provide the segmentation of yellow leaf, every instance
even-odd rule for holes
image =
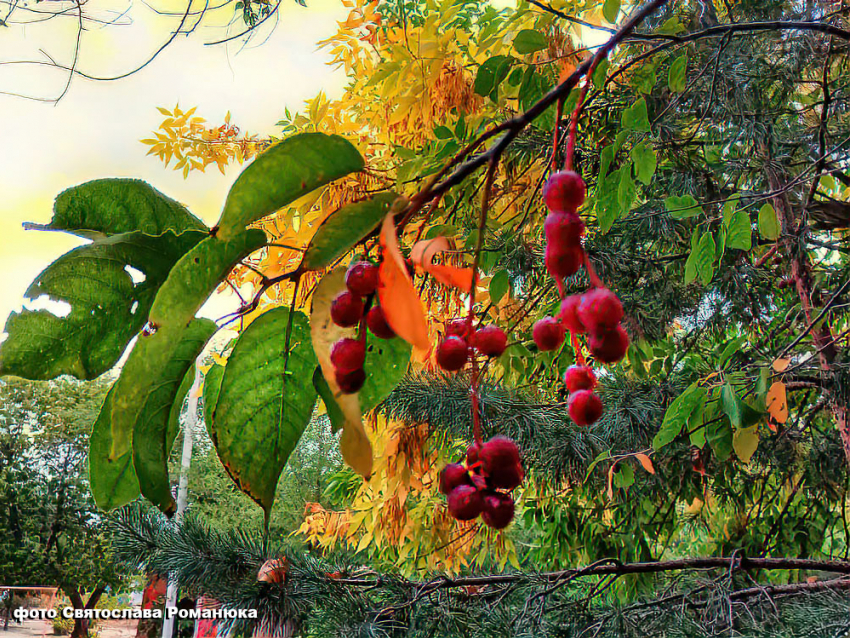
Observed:
[[[749,463],[758,446],[759,442],[758,424],[749,428],[745,428],[736,430],[733,436],[733,448],[737,456],[745,463]]]
[[[784,383],[779,381],[773,383],[769,389],[766,398],[766,407],[772,419],[778,423],[786,423],[788,414],[786,387]]]
[[[654,467],[650,458],[645,454],[639,453],[634,455],[646,471],[651,474],[655,474]]]

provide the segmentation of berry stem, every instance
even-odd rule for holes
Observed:
[[[576,361],[577,365],[583,366],[587,364],[584,356],[582,350],[581,344],[576,334],[570,331],[572,345],[575,352]]]
[[[564,99],[562,98],[557,101],[556,116],[556,120],[553,132],[553,138],[552,161],[551,163],[553,172],[557,171],[558,163],[559,130],[563,114]]]
[[[590,283],[592,288],[604,288],[605,286],[603,281],[599,277],[596,273],[592,265],[586,252],[585,251],[584,257],[585,266]]]
[[[594,57],[592,62],[585,77],[585,82],[581,89],[580,94],[575,107],[571,116],[567,144],[565,162],[564,166],[566,170],[573,170],[574,151],[577,134],[578,121],[582,112],[587,92],[592,81],[592,77],[600,60],[607,56],[607,49],[603,47]]]

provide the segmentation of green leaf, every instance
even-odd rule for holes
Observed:
[[[706,391],[695,382],[680,394],[670,405],[666,411],[660,428],[653,440],[653,449],[658,450],[674,440],[681,432],[691,415],[701,402],[705,402]]]
[[[732,220],[732,218],[737,209],[740,200],[740,196],[737,192],[724,202],[722,210],[723,224],[728,227]]]
[[[203,413],[205,425],[208,432],[211,432],[212,416],[218,400],[224,373],[224,366],[219,364],[214,364],[207,372],[204,377],[203,394]]]
[[[509,56],[499,55],[490,58],[481,64],[476,75],[474,86],[475,93],[485,97],[489,96],[495,103],[498,99],[498,94],[499,86],[506,78],[515,59]],[[522,93],[522,86],[519,92]]]
[[[705,233],[701,238],[697,249],[696,268],[703,285],[707,286],[713,278],[716,252],[716,246],[712,233]]]
[[[733,433],[731,425],[727,418],[723,418],[717,421],[707,422],[705,437],[717,457],[718,461],[722,462],[728,459],[732,452],[733,448]]]
[[[155,295],[176,262],[204,237],[205,233],[191,231],[177,235],[170,231],[156,237],[136,232],[109,236],[72,250],[55,261],[40,274],[25,293],[31,301],[45,296],[54,301],[64,302],[65,316],[46,310],[25,310],[10,315],[5,328],[9,336],[0,346],[0,375],[10,374],[30,379],[50,379],[66,373],[80,379],[93,379],[114,366],[130,341],[145,323]],[[140,273],[135,283],[129,268]]]
[[[674,35],[686,31],[686,27],[679,21],[678,17],[674,16],[666,20],[656,31],[661,34]]]
[[[639,181],[646,185],[650,184],[657,167],[657,158],[656,153],[650,145],[643,142],[632,148],[631,155],[634,161],[636,172],[636,176]]]
[[[523,78],[519,89],[518,96],[521,108],[526,110],[540,99],[544,92],[543,82],[540,75],[536,71],[534,66],[528,65],[523,73]]]
[[[636,67],[632,72],[631,82],[633,87],[640,93],[648,95],[651,94],[657,82],[657,77],[656,70],[659,63],[644,62]]]
[[[339,431],[345,426],[345,416],[335,399],[332,391],[327,381],[321,371],[321,367],[317,367],[314,372],[313,377],[313,382],[314,386],[325,405],[330,422],[334,433]]]
[[[626,165],[620,168],[620,178],[618,186],[618,201],[621,212],[619,216],[623,216],[629,212],[637,196],[637,190],[636,185],[632,177],[632,170],[630,165]]]
[[[731,423],[737,428],[742,427],[743,417],[743,403],[737,395],[732,385],[728,381],[723,387],[721,391],[721,405],[724,413],[728,416]]]
[[[604,0],[602,8],[602,16],[610,23],[616,23],[618,15],[620,11],[621,4],[621,0]]]
[[[647,106],[645,98],[640,98],[630,107],[624,109],[621,120],[622,128],[637,132],[648,132],[651,130],[648,116]]]
[[[704,211],[695,198],[690,195],[682,196],[671,196],[665,199],[665,207],[670,215],[675,219],[683,219],[693,217],[702,214]]]
[[[603,461],[611,458],[610,450],[604,450],[592,461],[588,467],[586,474],[585,480],[586,482],[592,472],[599,463]]]
[[[688,418],[687,423],[688,434],[690,443],[701,449],[704,447],[706,440],[705,435],[704,416],[708,399],[708,393],[704,393],[697,405]]]
[[[548,40],[543,34],[535,30],[529,29],[524,29],[519,32],[513,42],[514,49],[520,54],[529,54],[544,49],[548,47]]]
[[[189,325],[167,364],[157,376],[156,384],[137,416],[133,432],[133,464],[142,494],[169,517],[176,511],[176,503],[172,497],[168,471],[168,458],[178,430],[180,415],[185,397],[194,377],[194,362],[216,329],[216,323],[208,319],[195,319]]]
[[[751,426],[753,427],[739,429],[734,432],[732,444],[734,450],[739,459],[745,463],[748,464],[759,446],[759,437],[758,426]]]
[[[732,215],[728,225],[728,230],[726,246],[731,249],[739,249],[747,251],[752,248],[752,231],[749,217],[746,211],[742,210],[737,210]]]
[[[775,240],[781,236],[781,227],[775,209],[770,203],[766,203],[759,211],[758,220],[758,226],[759,232],[764,239]]]
[[[242,233],[249,224],[274,212],[319,187],[353,172],[363,170],[364,159],[352,144],[340,136],[317,133],[302,133],[288,138],[276,144],[261,154],[248,166],[244,169],[229,191],[218,227],[218,237],[227,242]]]
[[[309,421],[317,396],[316,390],[309,381],[317,364],[311,344],[309,325],[305,314],[280,307],[266,312],[252,322],[240,336],[228,360],[212,421],[212,437],[218,454],[227,471],[239,488],[269,512],[273,504],[276,486],[280,475]]]
[[[123,506],[140,496],[140,488],[132,462],[132,451],[128,450],[113,461],[109,460],[112,444],[111,423],[112,401],[114,386],[107,395],[92,429],[89,439],[88,461],[89,465],[89,483],[95,502],[100,509],[107,511]]]
[[[687,54],[683,54],[675,59],[670,65],[668,73],[668,84],[671,91],[675,93],[679,93],[685,90],[686,86],[686,79],[688,60]]]
[[[181,204],[169,198],[141,180],[109,178],[90,181],[63,191],[55,200],[53,218],[48,225],[25,224],[28,229],[63,231],[93,240],[113,235],[137,231],[149,235],[159,235],[169,231],[179,234],[188,230],[207,231],[207,227]]]
[[[498,305],[508,293],[510,289],[510,278],[507,270],[498,270],[493,276],[490,281],[489,286],[490,299],[493,304]]]
[[[369,199],[347,205],[332,213],[320,225],[307,248],[300,267],[305,270],[316,270],[326,267],[343,255],[375,229],[387,214],[397,197],[396,193],[388,192],[379,194]]]
[[[592,83],[597,90],[601,90],[604,88],[610,64],[607,58],[603,58],[597,65],[592,77]]]
[[[596,207],[596,212],[599,225],[601,232],[605,233],[609,231],[613,224],[618,218],[620,213],[619,194],[619,190],[620,178],[619,171],[614,171],[604,179],[600,178],[600,184],[597,190]]]
[[[188,325],[202,305],[236,263],[266,243],[266,235],[261,231],[253,229],[236,236],[230,241],[222,239],[221,235],[208,237],[196,245],[175,264],[168,278],[157,294],[148,316],[151,331],[140,336],[125,364],[116,385],[111,421],[113,445],[111,458],[117,458],[129,449],[135,416],[141,409],[155,385],[157,377],[167,364],[175,347],[179,344]]]

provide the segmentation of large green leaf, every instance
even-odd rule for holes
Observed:
[[[112,443],[111,418],[113,397],[115,388],[113,387],[107,395],[92,429],[89,440],[89,484],[96,503],[102,510],[110,510],[123,506],[140,496],[140,488],[132,462],[132,452],[129,450],[114,460],[109,459]]]
[[[204,378],[203,397],[203,414],[206,427],[209,433],[211,432],[212,422],[212,415],[218,400],[224,373],[224,365],[214,364],[207,372]]]
[[[647,143],[641,142],[632,149],[631,154],[633,159],[636,172],[636,176],[639,181],[646,185],[650,184],[657,167],[657,156],[655,150]]]
[[[548,47],[548,41],[545,35],[533,29],[523,29],[518,33],[513,42],[514,49],[521,54],[529,54],[544,49]]]
[[[675,399],[666,410],[661,427],[653,440],[653,448],[657,451],[672,441],[679,435],[694,411],[705,401],[706,391],[696,383],[692,384]]]
[[[240,336],[228,360],[212,421],[212,437],[221,461],[239,488],[262,506],[267,514],[272,506],[276,487],[280,474],[310,419],[318,394],[310,381],[317,363],[310,337],[310,329],[306,316],[298,311],[291,315],[287,308],[277,308],[260,315]],[[291,334],[286,338],[291,317]],[[289,344],[288,357],[286,349],[287,340]]]
[[[137,232],[114,235],[72,250],[55,261],[41,273],[27,291],[26,296],[33,300],[43,296],[71,306],[67,314],[41,310],[24,310],[10,315],[5,329],[9,336],[0,347],[0,375],[11,374],[31,379],[50,379],[66,373],[82,379],[95,378],[115,365],[129,342],[145,323],[155,296],[176,262],[203,239],[206,233],[191,231],[176,235],[170,231],[158,236],[152,236]],[[130,269],[140,273],[135,282]]]
[[[487,59],[479,68],[474,83],[474,92],[485,97],[489,96],[494,102],[498,100],[498,93],[500,84],[506,79],[511,67],[516,60],[510,56],[498,55]]]
[[[729,222],[726,246],[731,249],[739,249],[747,251],[752,248],[752,231],[749,217],[746,211],[742,210],[737,210],[732,215]]]
[[[696,269],[704,286],[707,286],[713,278],[715,270],[716,248],[716,244],[712,233],[706,232],[700,239],[696,255]]]
[[[637,132],[649,132],[651,129],[648,114],[647,104],[645,98],[640,98],[631,106],[623,110],[621,121],[623,128],[629,130]]]
[[[690,195],[682,196],[670,196],[665,201],[665,207],[670,215],[675,219],[683,219],[699,215],[704,212],[702,208],[694,197]]]
[[[675,59],[670,65],[668,73],[668,85],[671,91],[678,93],[683,91],[686,87],[686,76],[688,60],[687,54],[683,54]]]
[[[600,230],[604,233],[608,232],[614,223],[619,217],[621,209],[620,207],[619,190],[621,180],[620,175],[620,170],[630,170],[628,166],[623,169],[614,171],[606,177],[600,178],[596,201],[596,213]]]
[[[229,191],[218,227],[218,235],[223,239],[228,240],[243,232],[247,225],[274,212],[319,187],[353,172],[364,169],[364,159],[350,142],[340,136],[317,133],[303,133],[288,138],[270,148],[257,157],[240,175]]]
[[[779,222],[777,214],[772,204],[766,203],[760,209],[758,217],[758,225],[759,233],[766,239],[775,240],[779,238],[781,234],[781,226]]]
[[[603,17],[610,23],[615,23],[621,7],[621,0],[604,0],[602,10]]]
[[[167,463],[177,430],[182,405],[192,381],[195,360],[216,330],[215,322],[208,319],[195,319],[189,324],[181,340],[174,349],[170,359],[157,376],[156,383],[136,417],[132,443],[134,467],[142,494],[170,517],[177,508],[171,493]]]
[[[347,205],[332,213],[320,225],[307,248],[302,261],[301,268],[307,270],[324,268],[343,255],[376,228],[389,211],[392,204],[397,198],[396,193],[386,192],[366,200]]]
[[[155,387],[158,377],[170,360],[173,352],[182,339],[187,326],[212,292],[239,260],[265,244],[266,238],[262,231],[252,230],[239,234],[229,242],[218,236],[209,236],[182,257],[175,265],[156,297],[149,313],[149,330],[142,333],[126,362],[116,385],[111,422],[113,447],[110,456],[115,460],[130,448],[135,416],[142,408]]]
[[[144,181],[134,179],[106,178],[91,181],[65,190],[55,199],[53,220],[47,225],[27,224],[27,228],[67,232],[90,239],[137,231],[150,235],[158,235],[170,230],[178,234],[188,230],[207,231],[207,227],[182,205],[161,193]]]

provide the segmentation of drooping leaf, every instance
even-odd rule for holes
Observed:
[[[447,239],[442,236],[420,241],[413,246],[410,257],[414,265],[427,272],[444,285],[457,288],[463,291],[470,291],[474,274],[471,268],[437,264],[432,263],[434,256],[451,248]]]
[[[624,129],[639,132],[648,132],[651,130],[648,115],[647,104],[645,98],[640,98],[631,106],[625,109],[622,114],[621,123]]]
[[[274,212],[319,187],[353,172],[362,170],[364,163],[362,156],[352,144],[340,136],[320,133],[301,133],[288,138],[276,144],[258,156],[239,176],[229,191],[218,227],[218,236],[226,241],[242,233],[247,225]]]
[[[619,14],[621,5],[621,0],[604,0],[602,7],[602,16],[610,23],[616,23],[618,14]]]
[[[637,195],[637,189],[634,181],[632,177],[631,165],[626,165],[620,168],[620,178],[618,186],[618,202],[621,210],[620,217],[625,216],[631,209]]]
[[[645,185],[649,185],[656,170],[657,166],[657,158],[656,153],[650,145],[642,142],[633,148],[631,154],[634,161],[637,179]]]
[[[696,268],[703,285],[707,286],[713,278],[715,269],[716,247],[713,234],[709,232],[704,234],[701,238],[697,249]]]
[[[501,55],[497,55],[488,59],[479,67],[474,84],[474,91],[479,95],[486,97],[490,97],[494,102],[498,100],[498,93],[500,84],[506,79],[515,59],[509,56]]]
[[[520,54],[529,54],[544,49],[548,47],[548,41],[546,37],[538,31],[530,29],[524,29],[519,32],[513,42],[514,49]]]
[[[738,429],[733,434],[732,446],[739,459],[745,463],[748,464],[758,447],[759,443],[758,425],[746,428]]]
[[[613,172],[604,178],[600,178],[600,183],[597,190],[596,205],[596,213],[600,229],[604,233],[608,232],[614,223],[619,217],[621,209],[620,206],[619,193],[620,175],[619,170]]]
[[[501,269],[494,274],[489,283],[489,290],[491,302],[498,306],[510,290],[510,277],[507,270]]]
[[[317,367],[314,372],[313,377],[313,383],[326,408],[333,432],[337,432],[344,428],[345,422],[345,416],[335,399],[333,393],[329,385],[322,372],[321,367]]]
[[[167,364],[159,371],[155,386],[137,415],[133,432],[133,463],[142,494],[168,516],[176,512],[176,503],[172,497],[167,465],[170,452],[177,432],[176,428],[187,389],[186,382],[191,386],[192,379],[187,377],[190,371],[194,370],[194,363],[206,343],[216,330],[215,322],[207,319],[196,319],[190,323]]]
[[[723,224],[728,227],[729,226],[736,211],[740,200],[740,195],[737,192],[724,202],[722,209]]]
[[[701,402],[705,400],[706,391],[695,382],[680,394],[670,405],[666,411],[660,428],[653,440],[653,448],[657,451],[675,439],[682,431],[690,416]]]
[[[735,428],[745,428],[753,425],[761,420],[762,414],[750,406],[739,397],[731,383],[727,382],[723,387],[721,391],[721,406],[724,413],[728,416],[730,421]]]
[[[775,240],[779,238],[781,234],[781,227],[775,209],[770,203],[767,203],[759,210],[758,223],[759,234],[766,239]]]
[[[686,78],[688,59],[687,54],[683,54],[675,59],[670,65],[668,73],[668,84],[671,91],[675,93],[679,93],[685,90],[686,86]]]
[[[733,429],[728,418],[722,418],[718,420],[707,422],[705,429],[705,437],[715,455],[720,462],[726,461],[730,456],[733,450]]]
[[[25,310],[10,315],[5,329],[9,336],[0,346],[0,376],[10,374],[31,379],[50,379],[66,373],[81,379],[93,379],[114,366],[130,341],[145,323],[155,296],[175,263],[204,237],[204,233],[192,231],[176,235],[170,231],[158,236],[152,236],[137,232],[109,236],[70,251],[55,261],[40,274],[26,292],[27,297],[34,300],[44,295],[62,304],[56,313],[49,310]],[[69,311],[61,317],[61,308]]]
[[[330,214],[320,225],[305,251],[301,266],[305,270],[314,270],[326,267],[343,255],[375,229],[386,215],[397,198],[395,193],[389,192],[379,194],[369,199],[347,205]]]
[[[214,364],[207,372],[204,377],[203,394],[203,413],[205,425],[208,431],[211,432],[212,415],[218,400],[224,373],[224,365]]]
[[[783,382],[777,381],[772,384],[767,392],[766,401],[766,408],[772,419],[778,423],[786,423],[788,415],[788,411],[786,387]]]
[[[268,311],[252,322],[240,336],[228,360],[212,419],[212,437],[218,454],[228,473],[240,489],[258,503],[268,513],[272,506],[279,477],[310,419],[317,393],[309,381],[317,364],[310,338],[310,328],[305,314],[280,307]]]
[[[597,65],[597,66],[593,73],[592,80],[593,86],[598,90],[603,89],[606,81],[610,63],[607,58],[603,58]]]
[[[635,456],[642,466],[644,470],[651,474],[655,474],[655,470],[650,457],[643,453],[634,454]]]
[[[45,225],[28,224],[27,228],[45,230],[64,231],[93,240],[113,235],[137,231],[149,235],[159,235],[169,231],[179,234],[189,230],[206,232],[208,228],[182,205],[162,194],[144,181],[132,179],[109,178],[95,180],[67,189],[56,198],[53,217],[50,223]]]
[[[125,363],[116,385],[111,422],[113,447],[110,455],[114,460],[129,449],[135,416],[140,411],[155,383],[157,376],[170,360],[173,351],[182,338],[186,328],[197,312],[217,286],[238,261],[266,243],[265,232],[251,229],[227,241],[218,236],[209,236],[180,258],[157,294],[149,314],[149,330],[141,335]]]
[[[682,196],[671,196],[665,199],[665,207],[669,214],[675,219],[683,219],[693,217],[701,214],[704,212],[702,208],[694,197],[690,195]]]
[[[89,465],[89,483],[95,502],[100,509],[107,511],[115,509],[133,501],[141,494],[139,485],[132,462],[132,451],[128,450],[113,461],[109,459],[112,443],[111,422],[113,387],[107,395],[92,429],[89,439],[88,461]]]
[[[737,210],[732,215],[728,224],[727,239],[726,246],[731,249],[739,249],[747,251],[752,248],[752,231],[748,214],[743,210]]]
[[[384,257],[379,269],[378,297],[388,323],[399,336],[415,347],[424,351],[430,349],[430,340],[426,314],[420,298],[414,287],[400,251],[392,216],[388,214],[383,223],[380,238]]]

